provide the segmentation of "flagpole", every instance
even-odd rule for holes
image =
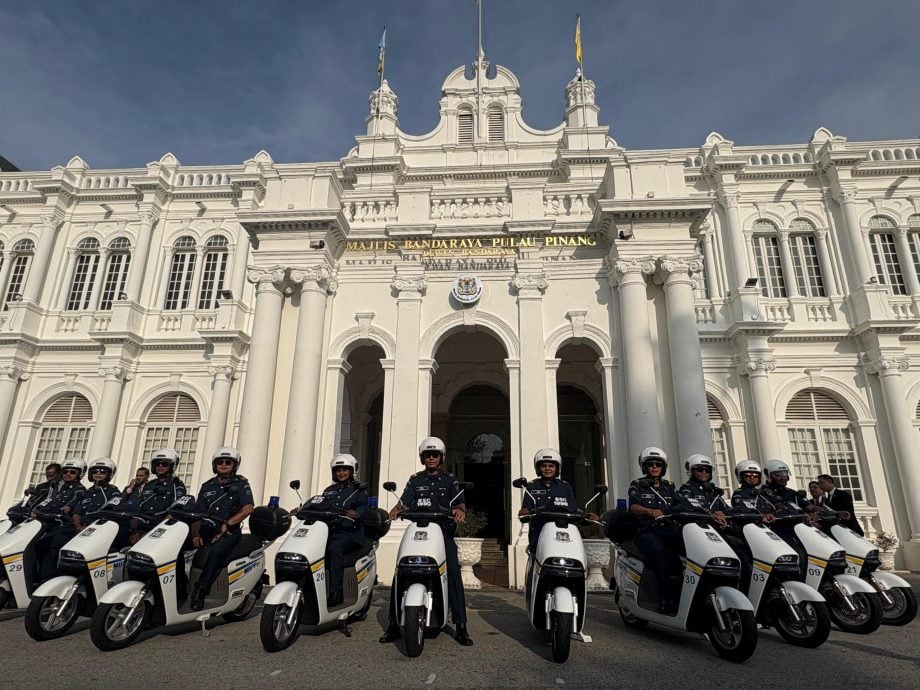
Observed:
[[[379,48],[378,81],[377,99],[375,116],[379,121],[380,115],[380,107],[382,92],[382,86],[384,77],[385,65],[386,34],[387,30],[387,27],[385,24]]]

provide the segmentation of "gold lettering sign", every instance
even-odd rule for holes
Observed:
[[[514,255],[519,247],[537,248],[594,247],[598,244],[595,235],[583,234],[540,236],[535,235],[513,236],[411,239],[391,240],[348,240],[345,248],[347,252],[363,252],[386,253],[404,250],[419,251],[426,257],[446,257],[507,256]]]

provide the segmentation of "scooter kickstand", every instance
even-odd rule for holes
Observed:
[[[351,638],[352,634],[351,630],[347,623],[347,619],[342,619],[340,622],[340,630],[346,637]]]
[[[582,631],[578,633],[574,633],[573,636],[576,639],[584,643],[592,643],[592,637],[584,634]]]
[[[200,623],[203,637],[210,637],[210,632],[205,625],[210,618],[210,614],[203,614],[195,619]]]

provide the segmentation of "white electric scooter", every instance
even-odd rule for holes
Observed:
[[[125,567],[125,580],[109,589],[101,598],[92,619],[90,631],[93,644],[102,651],[120,650],[133,644],[145,627],[159,625],[168,626],[195,621],[201,622],[204,631],[206,620],[219,615],[229,621],[244,620],[257,604],[266,578],[264,546],[277,536],[254,533],[244,534],[229,555],[229,562],[218,575],[201,611],[192,611],[188,594],[194,589],[207,555],[207,546],[197,550],[182,550],[190,534],[190,523],[209,520],[206,515],[194,512],[196,498],[186,494],[169,507],[169,517],[148,533],[128,551]],[[183,581],[188,584],[180,591],[179,585]],[[252,512],[263,511],[261,507]]]
[[[0,520],[0,537],[2,537],[10,528],[26,519],[29,515],[30,511],[27,510],[29,499],[32,494],[32,488],[27,488],[24,492],[23,497],[8,509],[7,518]]]
[[[12,524],[0,538],[0,558],[3,564],[3,569],[0,573],[0,609],[26,609],[29,605],[35,583],[38,565],[35,550],[38,541],[45,533],[49,525],[57,523],[61,517],[58,513],[52,515],[43,513],[42,507],[51,500],[47,499],[31,507],[28,500],[24,499],[9,509],[7,514]],[[36,517],[30,517],[34,513]]]
[[[550,632],[553,662],[564,663],[569,656],[572,635],[582,635],[587,606],[586,583],[586,553],[577,525],[586,520],[583,513],[544,509],[520,517],[521,522],[530,522],[535,516],[546,519],[537,541],[536,553],[528,556],[524,596],[530,621],[535,629]],[[586,504],[585,509],[597,498],[608,491],[605,485],[594,485],[595,494]],[[511,485],[526,492],[527,480],[519,477]],[[583,641],[590,641],[590,637],[582,636]]]
[[[795,550],[763,523],[763,512],[772,512],[773,505],[758,495],[743,513],[736,508],[727,516],[732,526],[738,528],[752,555],[749,581],[742,584],[742,589],[754,607],[757,621],[763,625],[775,627],[784,640],[794,645],[809,648],[816,648],[825,642],[830,634],[831,622],[825,598],[811,586],[799,581],[800,571],[799,557]],[[745,558],[746,554],[739,552],[740,557]],[[758,502],[763,504],[758,511]]]
[[[632,540],[636,525],[635,518],[626,511],[614,511],[605,515],[605,521],[612,518],[614,525],[608,525],[608,535],[616,545],[614,576],[611,584],[623,623],[629,628],[643,628],[650,622],[669,628],[704,634],[720,656],[734,662],[745,662],[756,649],[758,633],[752,604],[739,589],[740,559],[712,525],[715,518],[706,510],[692,504],[687,510],[675,509],[658,519],[672,525],[680,531],[684,545],[682,584],[678,609],[673,613],[659,612],[661,600],[660,589],[669,583],[658,583],[654,573],[644,565],[644,557]]]
[[[874,588],[864,580],[847,573],[846,551],[840,544],[816,527],[805,523],[806,515],[798,506],[790,502],[783,511],[777,513],[773,524],[777,526],[790,523],[794,525],[793,530],[796,544],[802,548],[807,559],[804,574],[804,582],[822,594],[826,599],[832,621],[844,631],[860,634],[868,634],[875,631],[882,623],[882,609]]]
[[[452,519],[450,510],[437,508],[417,505],[415,510],[404,510],[399,517],[411,521],[402,537],[398,551],[391,597],[396,605],[397,620],[406,643],[407,656],[416,657],[422,653],[426,636],[434,636],[447,624],[448,608],[448,589],[446,551],[441,525],[449,524]],[[470,482],[460,482],[461,490],[450,501],[451,506],[465,490],[474,488]],[[396,487],[395,482],[384,482],[383,489],[395,495]]]
[[[91,616],[100,598],[110,586],[122,581],[126,549],[112,550],[122,522],[132,519],[133,513],[123,511],[122,497],[114,496],[95,514],[99,517],[61,548],[58,563],[59,575],[43,583],[34,591],[24,619],[25,627],[28,635],[39,642],[63,636],[80,616]]]
[[[322,507],[324,496],[316,496],[301,506],[296,515],[298,522],[280,547],[275,560],[275,574],[277,582],[266,597],[261,615],[260,636],[265,651],[276,652],[288,648],[297,639],[301,625],[324,625],[337,622],[344,634],[350,637],[349,622],[364,620],[371,606],[374,586],[377,580],[376,543],[389,531],[389,515],[381,509],[369,508],[364,517],[364,543],[360,549],[346,555],[343,583],[343,603],[328,609],[325,558],[331,525],[339,520],[351,520],[339,510],[329,510]],[[289,485],[299,495],[300,481],[295,479]],[[362,481],[355,491],[366,491],[368,485]]]

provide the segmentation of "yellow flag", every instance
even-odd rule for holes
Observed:
[[[581,36],[580,15],[577,15],[577,19],[575,35],[574,39],[576,58],[580,66],[582,63],[582,45]]]

